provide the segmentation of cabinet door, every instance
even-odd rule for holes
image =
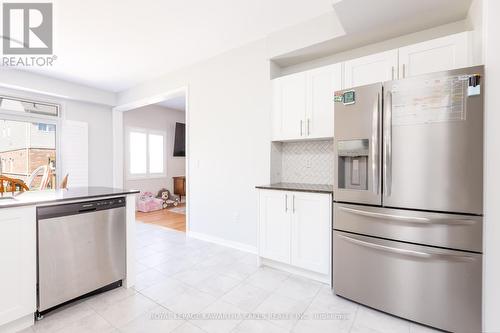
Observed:
[[[324,274],[329,274],[331,249],[330,248],[331,226],[331,196],[327,194],[318,194],[312,193],[294,192],[292,200],[291,263],[296,266],[309,270]]]
[[[259,190],[259,198],[259,252],[260,256],[266,258],[285,263],[290,263],[290,237],[291,229],[290,202],[291,195],[290,192],[278,191],[273,191]]]
[[[281,78],[280,79],[280,96],[281,116],[281,133],[282,139],[298,139],[304,136],[306,105],[306,72],[286,76]]]
[[[469,32],[464,32],[407,46],[399,49],[400,74],[400,78],[422,74],[466,67],[471,65],[470,59],[469,36]]]
[[[36,220],[35,207],[23,207],[19,208],[11,208],[1,209],[0,214],[0,275],[1,279],[0,288],[0,325],[13,321],[27,315],[32,314],[36,311]]]
[[[391,80],[397,78],[398,54],[398,50],[396,49],[351,60],[345,62],[345,66],[344,89],[359,86]]]
[[[341,63],[332,65],[312,70],[307,72],[307,98],[308,106],[305,122],[305,133],[308,138],[328,138],[334,136],[334,91],[342,89],[342,80]]]

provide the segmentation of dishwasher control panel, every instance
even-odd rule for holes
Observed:
[[[118,197],[116,198],[110,198],[91,201],[75,202],[77,203],[60,204],[48,206],[38,207],[37,210],[37,219],[39,220],[63,216],[68,215],[73,215],[82,214],[111,209],[125,207],[126,202],[124,197]]]

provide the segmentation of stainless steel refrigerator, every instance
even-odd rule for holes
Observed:
[[[371,85],[335,92],[335,176],[333,238],[333,287],[336,294],[380,310],[414,321],[448,331],[469,333],[481,331],[482,254],[483,175],[483,111],[484,69],[480,66],[436,73]]]

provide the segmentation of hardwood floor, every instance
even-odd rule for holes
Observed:
[[[184,232],[186,231],[186,218],[185,214],[178,213],[172,212],[167,209],[162,209],[162,210],[151,212],[146,213],[140,212],[136,212],[136,219],[143,222],[165,227],[173,229]]]

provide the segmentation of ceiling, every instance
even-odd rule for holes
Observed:
[[[376,0],[342,0],[333,4],[334,14],[332,19],[337,19],[343,30],[340,34],[331,37],[322,42],[310,45],[301,49],[295,49],[290,52],[281,54],[272,58],[275,64],[281,67],[293,66],[313,59],[317,59],[364,46],[384,41],[401,36],[466,19],[472,0]]]
[[[332,0],[144,0],[140,1],[134,0],[54,0],[54,54],[58,56],[53,68],[40,68],[28,69],[38,73],[114,92],[125,90],[147,80],[154,78],[264,37],[271,32],[295,25],[332,10]]]
[[[280,66],[292,65],[311,57],[318,57],[386,39],[464,18],[471,0],[247,0],[105,0],[54,0],[54,53],[57,57],[53,67],[33,67],[26,69],[41,74],[113,92],[120,92],[152,79],[281,31],[293,31],[291,38],[301,40],[296,31],[288,28],[332,14],[344,32],[340,35],[333,36],[322,45],[313,45],[309,48],[296,50],[272,60],[284,62]]]
[[[172,109],[180,111],[185,111],[186,104],[185,102],[186,98],[184,94],[180,96],[174,97],[155,104],[169,109]]]

